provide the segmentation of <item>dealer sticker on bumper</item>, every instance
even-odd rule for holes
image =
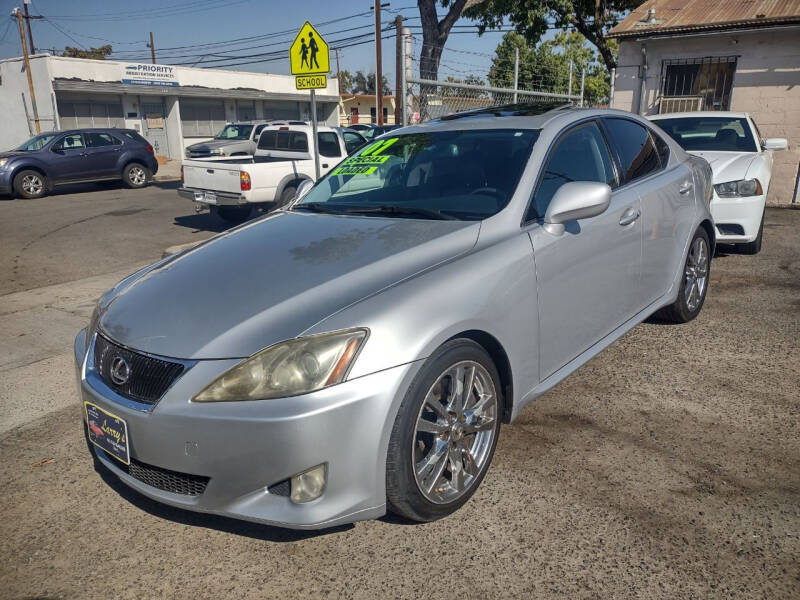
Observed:
[[[88,431],[89,440],[95,445],[110,455],[127,465],[131,464],[130,459],[128,443],[127,425],[125,420],[89,402],[84,402]]]

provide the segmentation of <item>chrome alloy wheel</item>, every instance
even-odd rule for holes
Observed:
[[[693,312],[698,308],[705,294],[708,280],[709,252],[706,240],[701,237],[697,237],[694,241],[689,253],[685,270],[685,280],[684,291],[686,304],[688,309]]]
[[[23,191],[30,196],[37,196],[42,193],[44,186],[43,180],[38,175],[32,174],[28,174],[23,177],[21,184]]]
[[[493,381],[487,370],[479,363],[472,361],[463,361],[453,365],[440,375],[428,391],[418,414],[412,441],[412,462],[416,484],[425,498],[431,502],[441,504],[452,502],[469,490],[478,480],[488,461],[497,431],[498,398]]]
[[[132,167],[129,172],[129,179],[131,183],[137,186],[143,185],[146,181],[146,174],[144,170],[140,167]]]

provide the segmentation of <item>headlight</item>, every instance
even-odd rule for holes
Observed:
[[[721,183],[714,186],[718,196],[724,198],[753,196],[762,195],[763,191],[760,182],[756,179],[748,179],[746,180],[740,180]]]
[[[3,166],[7,163],[9,159],[6,157],[4,158],[0,158],[0,168],[5,167]]]
[[[223,374],[193,398],[194,402],[213,402],[269,399],[304,394],[337,384],[344,380],[368,332],[363,329],[349,330],[300,338],[279,343],[261,351]]]

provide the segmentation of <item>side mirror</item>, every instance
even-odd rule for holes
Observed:
[[[315,184],[311,180],[305,179],[297,186],[295,194],[294,201],[298,201],[308,193]]]
[[[762,147],[765,150],[782,150],[787,149],[788,145],[787,139],[783,138],[769,138],[764,141]]]
[[[544,219],[544,229],[554,235],[561,235],[565,230],[564,223],[568,221],[589,218],[602,214],[608,207],[611,199],[611,189],[608,184],[596,182],[568,182],[557,190],[548,207]]]

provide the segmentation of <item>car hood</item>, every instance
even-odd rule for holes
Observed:
[[[19,151],[8,151],[6,152],[0,152],[0,158],[13,158],[19,156],[28,155],[32,154],[31,152]]]
[[[247,140],[210,140],[212,141],[201,142],[191,145],[186,148],[189,150],[207,150],[216,149],[228,146],[232,144],[236,144],[240,143],[247,142]]]
[[[476,243],[480,226],[478,222],[395,219],[280,212],[224,233],[208,242],[156,264],[122,282],[101,300],[100,328],[115,341],[131,348],[163,356],[188,359],[244,358],[276,342],[296,337],[329,315],[418,272],[469,250]]]
[[[732,152],[698,151],[691,151],[690,154],[704,158],[710,165],[713,172],[713,184],[739,180],[746,178],[747,170],[757,155],[757,153],[751,152],[744,153]]]

